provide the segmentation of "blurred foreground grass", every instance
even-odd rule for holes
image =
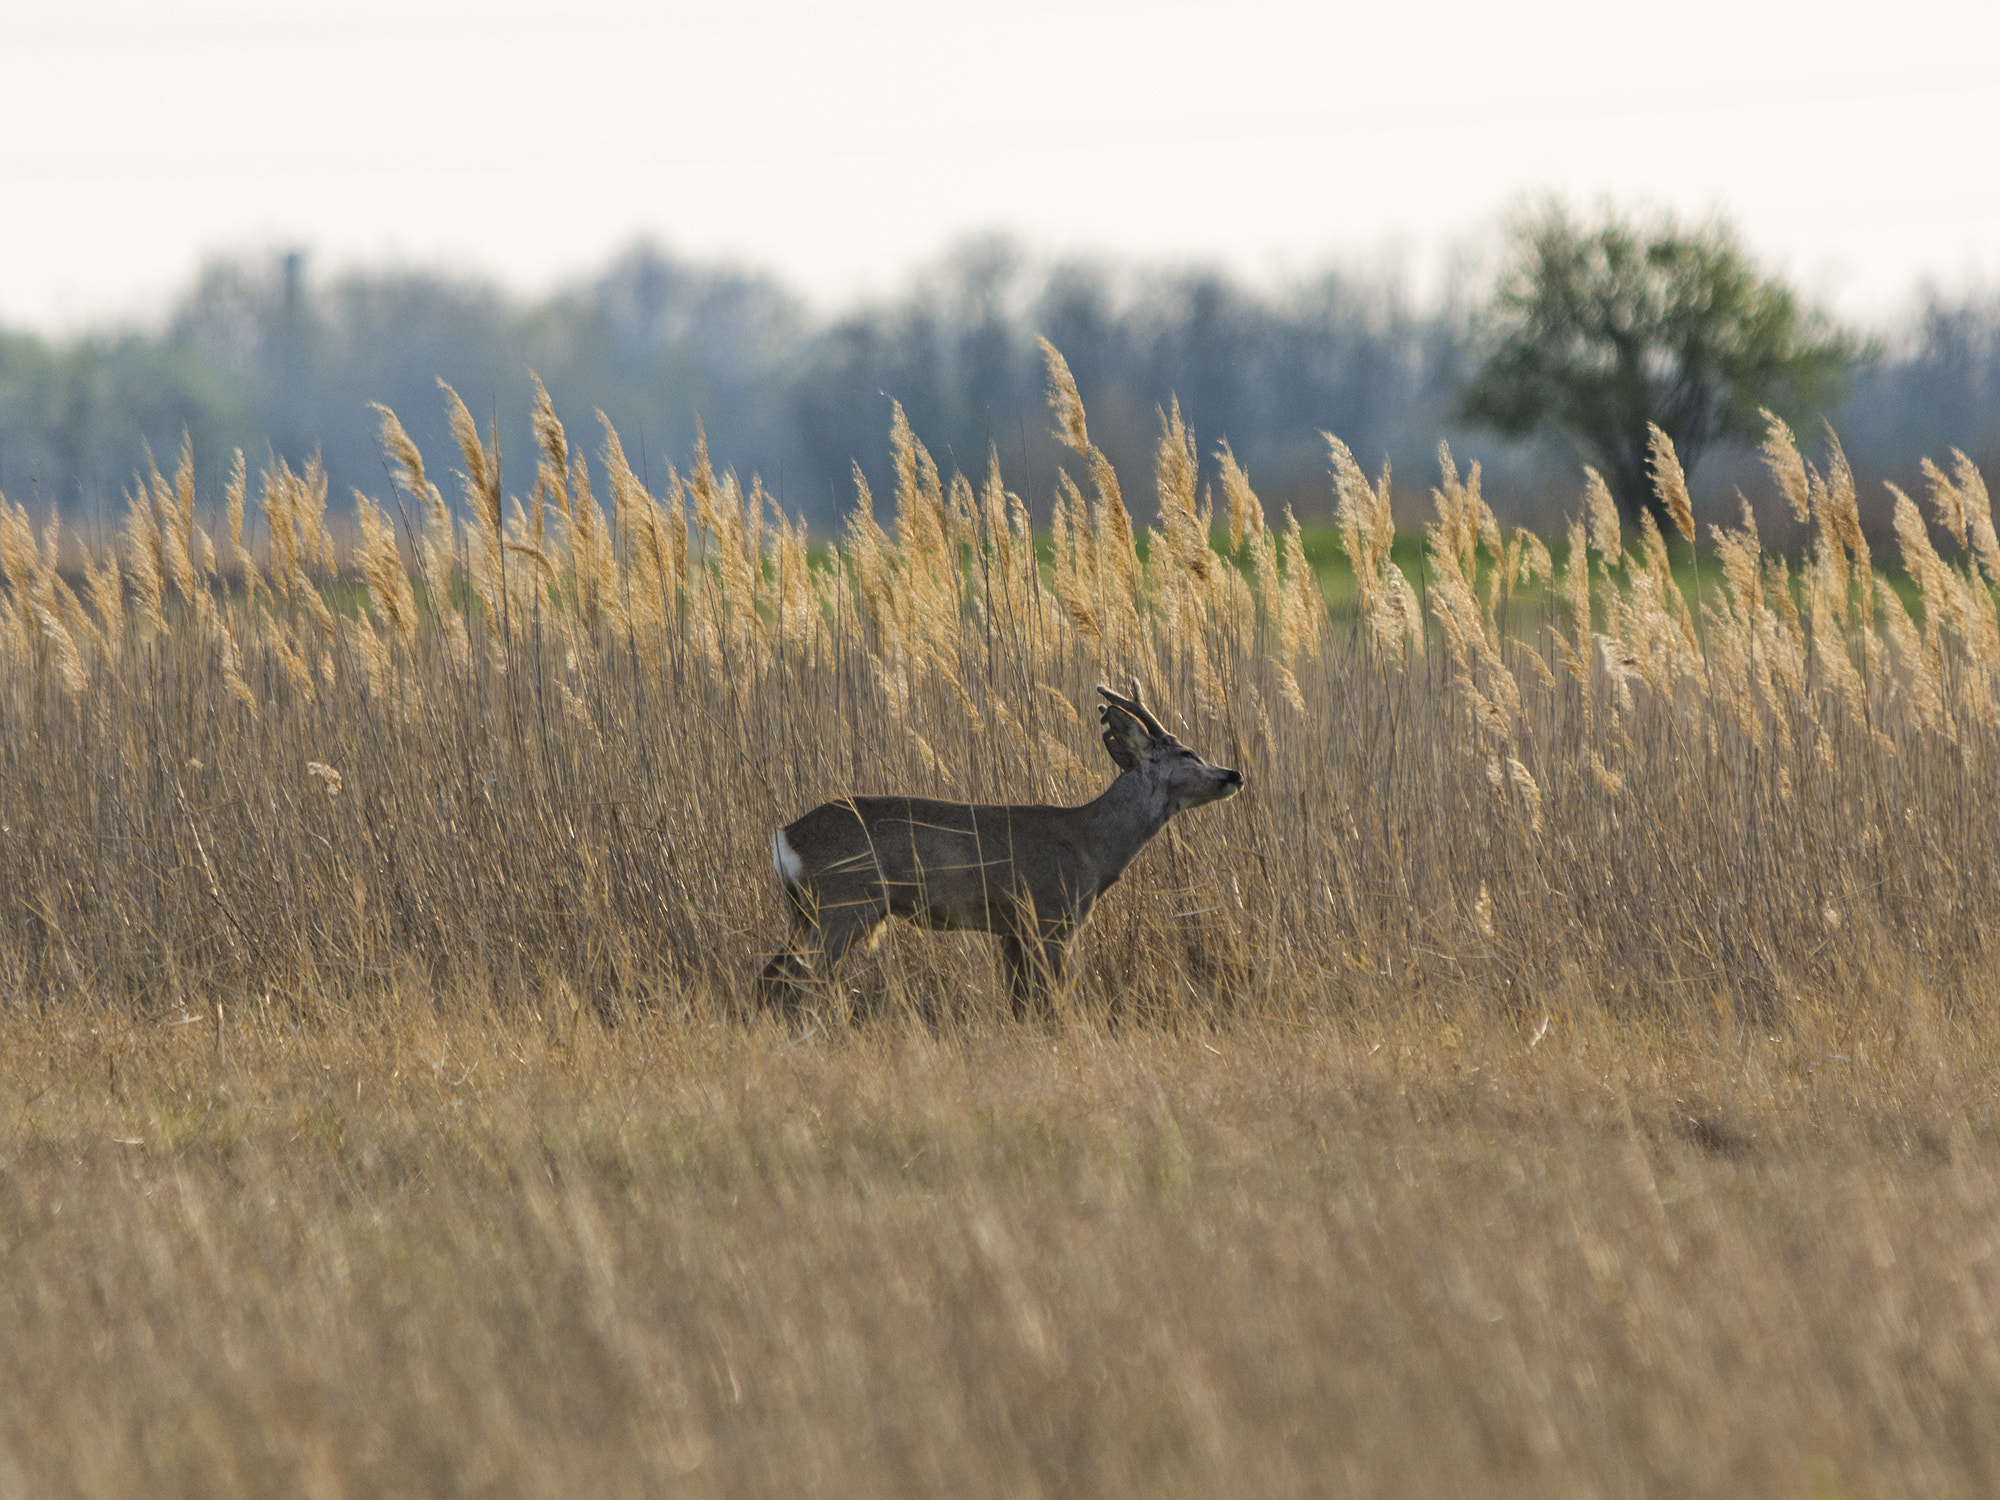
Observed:
[[[0,1490],[17,1495],[638,1494],[1988,1494],[2000,1476],[2000,1188],[1992,1028],[1910,1008],[1860,1021],[1817,1010],[1775,1037],[1742,1025],[1650,1027],[1585,1008],[1522,1025],[1493,1010],[1380,1009],[1187,1031],[1047,1035],[979,1022],[943,1035],[892,1020],[832,1036],[627,1015],[614,1025],[404,996],[309,1027],[256,1010],[136,1022],[109,1014],[14,1022],[1,1064]]]

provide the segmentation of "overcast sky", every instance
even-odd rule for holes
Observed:
[[[779,273],[825,307],[895,285],[960,235],[999,228],[1037,251],[1212,262],[1258,277],[1327,266],[1400,269],[1421,294],[1490,242],[1497,215],[1532,191],[1731,214],[1759,254],[1844,314],[1879,321],[1905,305],[1919,283],[2000,286],[2000,6],[1946,0],[1834,3],[1329,3],[1090,0],[743,0],[740,4],[380,0],[0,0],[0,324],[59,330],[157,312],[208,255],[308,246],[320,274],[357,263],[448,266],[536,292],[593,269],[641,235],[683,254],[734,257]]]

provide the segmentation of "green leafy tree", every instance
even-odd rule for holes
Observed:
[[[1462,397],[1463,416],[1516,437],[1550,427],[1565,433],[1601,471],[1629,520],[1657,502],[1646,472],[1650,423],[1666,431],[1687,471],[1716,444],[1762,438],[1764,407],[1795,422],[1837,401],[1867,347],[1750,260],[1731,225],[1719,220],[1690,228],[1667,216],[1639,224],[1607,210],[1596,223],[1579,223],[1558,203],[1523,215],[1513,226],[1507,267],[1491,301],[1474,324],[1472,381]]]

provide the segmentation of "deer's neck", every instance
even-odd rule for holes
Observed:
[[[1076,810],[1088,828],[1105,876],[1113,880],[1165,825],[1171,813],[1165,795],[1135,772],[1124,772],[1095,800]]]

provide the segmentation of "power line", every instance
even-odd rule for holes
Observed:
[[[272,16],[260,11],[175,17],[152,10],[138,17],[69,15],[48,22],[0,24],[0,47],[102,51],[135,48],[352,44],[377,50],[416,40],[444,40],[467,47],[532,37],[617,33],[678,34],[892,26],[977,24],[1010,25],[1036,20],[1155,15],[1163,10],[1215,10],[1214,0],[1022,0],[1019,4],[968,10],[943,4],[827,5],[712,5],[696,9],[494,10],[466,8],[412,15],[408,10],[343,11],[318,17]],[[1323,9],[1304,0],[1236,0],[1237,6],[1265,10]]]
[[[0,150],[0,175],[18,181],[45,179],[139,180],[286,177],[501,175],[559,167],[573,172],[894,157],[1143,150],[1259,140],[1399,136],[1719,113],[1837,107],[2000,91],[2000,74],[1951,80],[1862,81],[1761,91],[1716,88],[1647,96],[1617,96],[1442,106],[1390,119],[1378,110],[1305,111],[1176,119],[1048,121],[808,135],[722,136],[646,145],[622,138],[555,142],[543,138],[410,149],[92,150]]]

